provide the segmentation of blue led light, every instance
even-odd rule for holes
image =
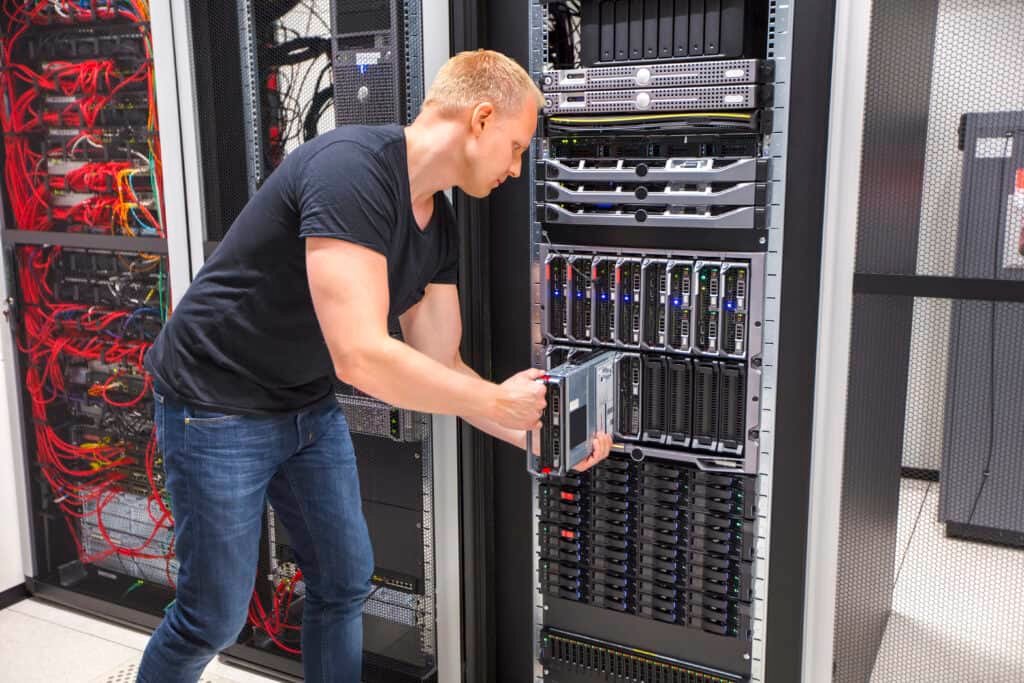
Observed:
[[[673,305],[677,306],[681,306],[681,301],[679,298],[675,298],[674,300],[673,298]]]
[[[582,299],[584,295],[583,294],[582,292],[577,292],[577,297],[578,299]]]
[[[736,301],[731,299],[725,301],[725,309],[731,311],[736,309]]]
[[[630,301],[630,297],[629,295],[625,295],[624,294],[623,299],[625,302],[629,302]]]
[[[556,297],[560,296],[560,291],[557,289],[553,289],[552,291],[552,295]]]
[[[367,65],[365,64],[360,64],[358,67],[361,74],[365,75],[367,70]]]
[[[601,299],[603,300],[607,300],[608,298],[608,297],[607,293],[602,293],[601,295]]]

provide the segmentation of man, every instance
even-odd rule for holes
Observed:
[[[262,512],[267,497],[288,529],[307,586],[301,643],[306,681],[360,681],[363,604],[370,590],[372,552],[361,505],[353,448],[344,417],[331,393],[334,376],[386,402],[410,410],[457,415],[491,435],[522,447],[527,429],[536,429],[545,404],[537,370],[525,370],[499,385],[482,380],[459,358],[461,324],[457,290],[457,237],[451,208],[442,191],[455,186],[475,197],[485,197],[509,177],[518,177],[543,97],[522,68],[498,52],[481,51],[456,55],[440,70],[418,118],[411,126],[343,127],[308,142],[289,155],[244,208],[171,317],[146,359],[154,380],[157,431],[176,524],[176,549],[180,562],[176,601],[147,646],[137,679],[143,683],[196,681],[215,652],[233,643],[245,621],[256,572]],[[588,467],[608,455],[611,439],[599,433]],[[388,336],[388,317],[399,317],[405,343]]]

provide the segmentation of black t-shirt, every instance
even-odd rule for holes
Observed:
[[[328,395],[334,382],[333,366],[313,308],[307,277],[304,237],[334,237],[362,245],[387,256],[391,319],[399,316],[420,300],[428,283],[456,283],[458,244],[452,207],[442,192],[435,195],[433,216],[426,230],[418,228],[412,211],[404,132],[401,126],[343,126],[303,144],[289,155],[250,200],[179,303],[146,358],[146,367],[162,388],[188,403],[224,412],[269,413],[298,410]]]

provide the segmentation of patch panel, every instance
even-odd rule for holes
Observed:
[[[120,62],[137,63],[147,58],[143,34],[137,31],[125,30],[125,24],[112,24],[105,26],[91,21],[87,31],[80,26],[76,27],[69,26],[50,29],[46,31],[28,35],[23,40],[26,59],[31,62],[48,62],[62,60],[90,60],[105,57],[115,59]]]

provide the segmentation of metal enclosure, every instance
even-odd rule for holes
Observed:
[[[1020,226],[1015,204],[1020,95],[998,75],[1014,68],[1022,20],[1014,2],[927,1],[903,3],[841,3],[830,150],[829,208],[826,229],[827,296],[822,299],[821,384],[817,392],[811,530],[804,680],[871,681],[921,681],[984,675],[988,680],[1015,681],[1022,667],[1016,634],[1020,606],[1002,587],[1019,573],[1021,505],[1009,491],[1020,478],[1013,453],[1019,434],[1012,413],[1016,395],[1010,387],[1021,372],[1014,345],[1022,298],[1017,251]],[[842,449],[828,436],[843,433]],[[979,39],[990,49],[974,50]]]
[[[9,414],[25,584],[33,595],[110,619],[143,627],[155,626],[172,595],[176,566],[170,541],[169,518],[158,509],[162,488],[149,411],[148,381],[141,367],[141,356],[191,279],[179,108],[175,90],[175,53],[170,28],[171,3],[155,0],[119,13],[101,9],[63,14],[55,8],[4,6],[5,80],[18,68],[24,76],[4,92],[36,106],[39,116],[32,124],[20,121],[24,108],[5,106],[3,236],[0,293],[9,330],[0,336],[6,370],[4,376]],[[31,74],[55,70],[107,70],[107,91],[100,97],[86,79],[46,83]],[[31,175],[14,174],[20,147],[40,152]],[[26,185],[40,210],[24,211]],[[38,374],[43,358],[51,369],[45,376]],[[56,323],[37,327],[36,322],[49,317]]]
[[[748,644],[699,633],[648,628],[642,620],[609,616],[601,609],[548,593],[535,558],[548,556],[548,542],[539,536],[498,538],[497,546],[506,558],[498,572],[499,585],[516,585],[514,577],[530,573],[534,608],[526,620],[518,608],[508,630],[530,628],[533,669],[498,675],[497,680],[553,680],[589,680],[581,669],[550,665],[552,648],[575,646],[588,653],[587,634],[617,653],[641,647],[646,655],[669,655],[678,667],[710,666],[722,680],[792,680],[799,667],[799,630],[803,601],[783,598],[792,587],[802,594],[804,528],[810,427],[810,389],[805,378],[813,376],[815,323],[806,306],[816,301],[821,200],[816,196],[807,202],[807,182],[822,163],[822,156],[793,151],[807,149],[808,137],[823,139],[825,103],[819,98],[828,77],[828,59],[819,54],[809,67],[810,48],[801,54],[793,50],[794,22],[801,24],[802,36],[831,31],[831,13],[789,4],[765,3],[768,19],[766,56],[775,60],[771,134],[765,138],[764,157],[772,159],[767,177],[743,178],[748,182],[767,182],[769,199],[763,214],[753,206],[710,215],[672,215],[641,209],[647,197],[623,198],[638,183],[630,161],[623,167],[591,168],[585,161],[566,163],[550,146],[553,138],[574,138],[561,113],[547,119],[549,132],[540,132],[533,154],[529,187],[512,197],[493,199],[492,224],[504,227],[510,222],[498,216],[519,202],[531,205],[530,276],[527,290],[502,267],[494,277],[511,291],[501,299],[517,307],[529,300],[530,348],[509,341],[494,344],[505,352],[501,365],[509,370],[528,353],[535,366],[545,364],[550,346],[579,348],[579,338],[551,329],[544,305],[552,299],[545,285],[545,260],[594,255],[599,266],[607,255],[626,268],[635,257],[638,270],[648,258],[648,270],[661,258],[697,265],[702,251],[728,256],[765,250],[762,349],[756,457],[752,461],[757,489],[754,577],[750,616],[752,635]],[[550,73],[541,69],[555,51],[545,40],[548,3],[532,3],[525,22],[531,36],[529,62],[539,83]],[[608,343],[595,307],[593,335],[602,343],[622,349],[628,358],[636,338],[618,326]],[[519,662],[527,644],[499,628],[499,644]],[[502,236],[493,253],[523,253],[522,241]],[[500,499],[495,509],[499,520],[521,516],[521,507]],[[789,202],[796,189],[786,182],[792,163],[798,168],[801,200],[799,208]],[[502,330],[513,331],[526,322],[517,311],[502,323]],[[787,107],[794,87],[806,97],[799,108]],[[533,517],[542,516],[537,483],[533,484]],[[571,89],[559,93],[560,107],[587,101],[570,99]],[[658,336],[644,340],[640,353],[660,344]],[[715,243],[716,235],[730,233],[728,249]],[[526,58],[509,40],[496,44]],[[596,184],[627,184],[610,193]],[[511,12],[500,12],[503,27],[512,23]],[[787,516],[783,526],[772,522],[782,510]],[[524,486],[509,485],[514,495],[524,496]],[[793,125],[801,125],[799,140],[788,133]],[[648,174],[661,173],[660,164],[643,169]],[[610,203],[631,204],[627,210],[604,206]],[[756,189],[750,198],[735,201],[758,204]],[[628,136],[625,119],[622,129],[607,134]],[[602,482],[607,476],[600,472],[587,481]],[[634,98],[634,103],[646,108],[648,100]],[[777,391],[791,400],[778,404]],[[780,444],[786,457],[775,457]],[[647,136],[664,134],[652,128]],[[562,69],[579,69],[566,62]],[[566,308],[571,316],[575,299]]]

